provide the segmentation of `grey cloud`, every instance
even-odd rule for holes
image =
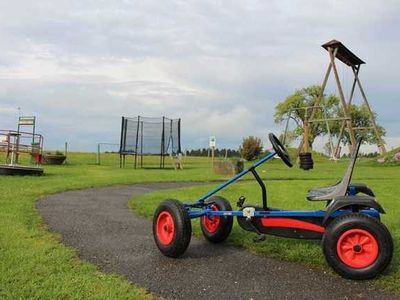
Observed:
[[[319,45],[332,38],[340,39],[368,62],[361,72],[361,78],[382,125],[387,126],[388,136],[400,136],[396,122],[399,88],[397,83],[399,64],[396,58],[400,41],[397,36],[399,4],[395,1],[389,1],[382,5],[381,1],[314,1],[63,1],[0,1],[0,99],[1,127],[14,125],[15,115],[3,108],[21,106],[24,112],[38,113],[40,130],[47,136],[46,145],[53,148],[68,139],[79,148],[90,149],[98,141],[117,141],[120,115],[140,115],[183,117],[184,144],[198,147],[206,143],[208,135],[217,132],[219,142],[233,147],[241,141],[242,136],[250,134],[263,135],[270,130],[277,131],[282,128],[273,123],[272,117],[275,104],[296,88],[320,83],[327,64],[327,55]],[[344,69],[339,69],[343,78],[350,78]]]

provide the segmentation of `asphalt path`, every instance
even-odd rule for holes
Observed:
[[[151,292],[169,299],[332,299],[399,299],[390,294],[382,292],[371,286],[371,282],[347,280],[319,269],[313,269],[297,263],[284,262],[254,254],[241,248],[222,244],[217,245],[208,243],[203,239],[192,237],[191,244],[183,257],[179,259],[165,258],[157,248],[153,240],[151,221],[139,216],[128,208],[128,202],[131,198],[153,191],[191,186],[196,183],[151,183],[132,185],[71,191],[45,197],[37,201],[37,208],[51,231],[61,235],[63,243],[78,250],[80,258],[96,265],[102,271],[122,274],[131,282],[145,288]]]

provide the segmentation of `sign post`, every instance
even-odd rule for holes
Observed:
[[[209,147],[211,150],[212,163],[214,166],[214,151],[216,147],[216,137],[214,136],[210,136],[209,139]]]

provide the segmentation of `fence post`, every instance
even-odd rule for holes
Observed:
[[[100,143],[97,144],[97,148],[96,163],[98,165],[100,165]]]
[[[64,164],[67,164],[67,160],[68,156],[67,157],[68,151],[68,142],[66,141],[65,143],[64,154],[66,158],[64,162]]]

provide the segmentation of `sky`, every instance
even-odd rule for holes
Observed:
[[[400,1],[322,1],[318,0],[300,1],[286,0],[272,1],[151,1],[52,1],[0,1],[0,129],[16,129],[18,114],[37,116],[37,131],[44,136],[46,149],[63,149],[66,140],[71,150],[95,151],[98,142],[119,143],[121,116],[139,116],[182,118],[182,147],[186,149],[207,147],[209,135],[216,135],[218,147],[238,148],[243,137],[252,135],[261,137],[267,146],[267,133],[272,132],[278,134],[284,130],[284,124],[274,124],[273,117],[275,105],[297,89],[314,84],[321,84],[328,62],[328,54],[320,45],[332,39],[338,39],[367,63],[361,67],[360,78],[372,107],[378,113],[378,123],[387,129],[386,141],[388,149],[400,145],[399,113],[400,109],[399,61],[397,57],[400,49]],[[338,68],[346,96],[350,92],[351,78],[348,68],[339,63]],[[332,76],[326,92],[335,92]],[[356,93],[354,103],[361,103],[361,96]]]

